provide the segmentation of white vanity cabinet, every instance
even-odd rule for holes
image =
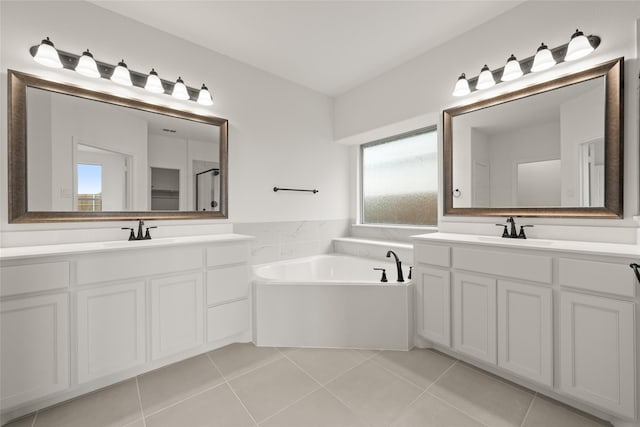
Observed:
[[[151,240],[153,241],[93,243],[43,247],[2,249],[0,260],[1,369],[0,374],[0,394],[2,405],[0,424],[18,416],[165,365],[235,342],[251,341],[250,303],[248,270],[250,237],[230,234]]]
[[[443,233],[414,237],[414,261],[417,265],[416,332],[424,343],[570,404],[578,404],[598,416],[611,417],[615,425],[637,425],[637,390],[640,376],[638,370],[637,283],[629,264],[640,259],[640,249],[633,245],[597,244],[582,242],[542,241],[514,241],[489,238]]]
[[[146,362],[146,302],[144,281],[134,281],[101,286],[79,290],[76,295],[77,373],[79,383],[84,383],[111,374],[142,365]]]

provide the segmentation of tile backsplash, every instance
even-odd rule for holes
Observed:
[[[255,240],[251,244],[251,264],[259,264],[281,260],[303,257],[334,252],[332,238],[348,236],[352,220],[346,219],[339,220],[323,220],[272,222],[234,223],[234,233],[254,236]]]

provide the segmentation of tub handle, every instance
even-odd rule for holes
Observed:
[[[373,270],[382,271],[382,275],[380,281],[381,282],[388,282],[386,274],[386,269],[382,268],[373,268]]]

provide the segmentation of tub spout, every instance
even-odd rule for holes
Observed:
[[[398,257],[396,253],[390,250],[389,250],[386,255],[387,258],[390,258],[392,254],[394,256],[397,270],[397,282],[404,282],[404,279],[402,269],[402,264]]]

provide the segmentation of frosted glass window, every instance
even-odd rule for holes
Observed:
[[[368,144],[362,146],[362,223],[375,224],[435,225],[437,221],[437,132],[432,128]]]

